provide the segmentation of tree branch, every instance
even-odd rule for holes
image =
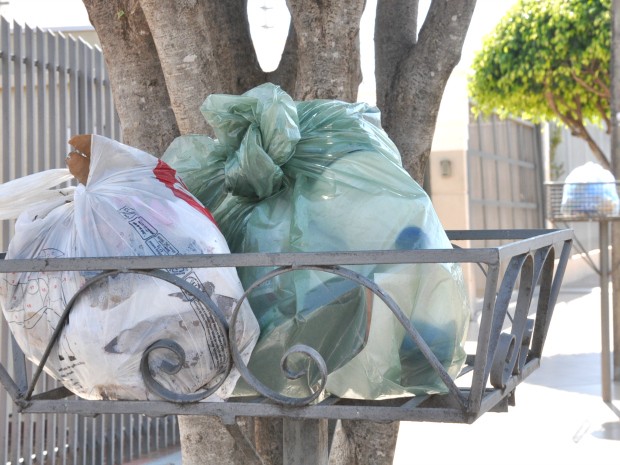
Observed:
[[[265,81],[251,39],[246,14],[239,14],[246,6],[246,0],[228,0],[222,3],[212,1],[190,2],[183,0],[169,0],[162,2],[155,0],[139,0],[152,32],[166,80],[173,109],[182,134],[201,133],[212,134],[211,130],[200,111],[200,105],[207,96],[214,93],[241,93]]]
[[[602,98],[609,99],[611,96],[609,87],[603,87],[603,90],[597,89],[586,82],[585,80],[578,76],[578,75],[574,69],[571,69],[571,74],[574,80],[582,87],[586,90]],[[595,80],[601,85],[602,83],[599,79]]]
[[[600,164],[607,170],[611,170],[611,165],[605,154],[584,125],[582,120],[571,115],[560,111],[555,97],[549,88],[547,88],[544,94],[547,101],[551,109],[566,126],[570,129],[572,134],[583,139],[591,150],[596,160]]]
[[[295,33],[298,60],[297,64],[295,88],[291,95],[296,99],[303,100],[320,98],[337,99],[353,102],[357,99],[357,92],[362,79],[360,57],[359,28],[365,2],[361,0],[321,1],[312,0],[286,0]]]
[[[384,119],[388,119],[389,106],[388,102],[391,90],[394,86],[394,78],[399,75],[398,68],[405,58],[411,52],[417,41],[417,34],[418,0],[377,0],[377,6],[374,35],[375,39],[375,70],[377,105],[382,111]]]
[[[611,122],[610,117],[608,111],[604,108],[600,99],[597,99],[596,104],[595,104],[600,113],[601,117],[605,123],[606,128],[606,132],[607,134],[611,134]]]
[[[400,37],[400,49],[389,52],[396,57],[400,56],[400,61],[390,65],[387,71],[379,68],[379,60],[376,68],[377,72],[384,74],[376,81],[386,87],[378,89],[378,96],[384,95],[381,109],[384,114],[383,123],[386,130],[401,152],[403,165],[413,178],[422,183],[432,143],[439,108],[447,80],[460,59],[463,44],[475,6],[475,0],[433,0],[415,45],[411,44],[414,37],[412,30]],[[384,1],[379,2],[382,7],[384,26],[395,30],[403,20],[400,16],[411,15],[411,9],[405,6],[408,0]],[[381,57],[384,53],[376,39],[376,56]],[[393,4],[401,6],[402,10],[394,9]]]

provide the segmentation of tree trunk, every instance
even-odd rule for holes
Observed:
[[[136,0],[84,0],[90,20],[97,32],[102,47],[111,84],[116,109],[120,118],[124,142],[158,156],[162,155],[164,150],[179,133],[175,117],[171,109],[164,76],[151,34],[142,10]]]
[[[562,101],[562,107],[559,109],[558,102],[559,99],[555,96],[550,84],[547,84],[544,94],[547,102],[549,106],[561,121],[569,128],[571,135],[583,139],[591,150],[598,163],[606,169],[611,171],[611,166],[610,162],[602,149],[590,133],[584,123],[584,120],[580,112],[576,113],[567,107],[566,103]]]
[[[329,465],[389,465],[393,462],[399,427],[399,422],[381,423],[352,420],[341,420],[341,430],[337,429]],[[336,448],[337,441],[341,441],[340,449]],[[339,452],[344,449],[344,453]]]
[[[213,78],[216,73],[212,51],[201,23],[205,15],[204,2],[190,2],[179,0],[170,0],[163,2],[152,0],[140,0],[144,14],[153,32],[153,39],[156,45],[160,62],[166,78],[168,93],[178,126],[181,134],[196,133],[211,133],[211,130],[199,110],[200,105],[206,96],[213,92]]]
[[[139,0],[151,30],[165,76],[171,102],[181,133],[212,134],[212,130],[200,112],[199,107],[207,96],[214,93],[240,94],[264,81],[264,74],[260,69],[250,36],[247,15],[239,13],[247,10],[246,0],[229,0],[225,2],[208,2],[193,0],[169,0],[165,2],[154,0]]]
[[[292,19],[287,41],[280,64],[274,72],[266,74],[261,70],[251,41],[245,0],[216,1],[212,0],[83,0],[101,42],[126,143],[159,156],[178,133],[210,133],[198,108],[210,93],[242,93],[268,79],[279,85],[297,100],[322,98],[355,101],[361,80],[359,28],[365,0],[287,0]],[[438,110],[445,84],[458,59],[476,0],[433,0],[418,41],[416,36],[418,0],[378,0],[375,46],[378,103],[382,111],[384,127],[401,151],[405,168],[421,183],[430,149]],[[184,465],[247,463],[241,449],[217,418],[188,416],[179,418]],[[358,421],[341,423],[340,436],[334,441],[341,446],[332,456],[331,465],[392,464],[399,423],[382,424]],[[282,464],[282,419],[259,419],[254,422],[247,420],[247,434],[267,464]]]
[[[203,416],[178,416],[180,432],[182,461],[183,465],[238,465],[250,463],[240,446],[217,417]]]
[[[359,46],[359,26],[364,7],[365,0],[286,0],[291,14],[291,19],[296,35],[298,57],[295,88],[292,94],[293,98],[300,100],[321,99],[338,99],[352,102],[357,99],[357,92],[362,79]]]
[[[460,59],[463,42],[476,4],[475,0],[436,0],[432,2],[417,41],[415,36],[417,7],[408,0],[378,0],[378,7],[375,31],[375,46],[377,85],[377,101],[383,115],[383,126],[401,152],[404,167],[418,183],[422,184],[432,143],[433,135],[442,95],[449,76]]]

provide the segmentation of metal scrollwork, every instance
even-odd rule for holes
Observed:
[[[441,363],[412,324],[393,299],[371,280],[360,274],[339,266],[323,266],[305,265],[303,266],[286,266],[278,268],[267,274],[249,286],[237,303],[230,322],[230,334],[234,335],[237,317],[242,304],[253,290],[265,282],[278,275],[297,270],[315,270],[335,274],[353,281],[365,287],[379,297],[393,313],[419,348],[430,364],[441,378],[456,401],[462,405],[465,404],[458,388]],[[305,345],[297,345],[290,348],[283,356],[281,362],[281,367],[288,379],[298,379],[306,374],[306,370],[291,373],[287,367],[287,359],[294,353],[303,353],[318,367],[319,375],[318,387],[313,387],[311,395],[303,397],[293,397],[285,396],[269,388],[259,381],[249,370],[242,359],[238,350],[232,340],[235,336],[231,336],[231,349],[233,361],[241,376],[251,387],[264,396],[284,405],[291,406],[299,406],[308,405],[320,396],[325,387],[328,375],[325,361],[317,351]],[[367,326],[364,344],[367,341],[370,321]]]
[[[545,309],[549,304],[549,300],[551,281],[546,275],[551,275],[554,257],[553,248],[540,249],[534,254],[530,253],[517,256],[512,258],[508,266],[498,294],[494,313],[492,334],[496,335],[489,347],[494,355],[490,369],[490,383],[496,388],[505,389],[508,381],[511,376],[520,374],[528,359],[534,332],[537,327],[548,325],[548,318],[542,319],[541,315],[546,315]],[[504,323],[506,316],[511,317],[507,310],[511,300],[511,296],[517,282],[519,281],[518,293],[510,333],[501,333],[501,327]],[[539,286],[537,322],[528,317],[537,284]]]
[[[224,352],[226,357],[224,365],[220,367],[214,378],[216,380],[210,382],[203,386],[201,391],[190,394],[175,393],[165,388],[153,377],[148,365],[148,356],[151,351],[158,348],[170,350],[177,355],[180,363],[168,367],[162,366],[161,371],[170,370],[166,372],[172,375],[179,371],[185,361],[185,353],[178,343],[168,340],[159,340],[147,348],[143,355],[141,362],[141,371],[145,384],[148,389],[164,399],[176,402],[195,402],[206,398],[213,394],[223,383],[232,369],[230,353],[230,340],[228,336],[228,325],[224,315],[207,293],[199,289],[183,279],[162,270],[151,270],[146,273],[171,283],[190,293],[203,304],[216,316],[215,320],[219,327],[219,331],[225,336],[221,339],[228,342],[228,346]]]
[[[160,416],[172,414],[215,415],[231,426],[238,416],[307,419],[319,418],[380,421],[443,421],[470,423],[486,412],[505,410],[510,402],[512,393],[541,363],[543,349],[571,250],[573,233],[565,230],[499,230],[495,231],[452,231],[448,236],[455,241],[499,240],[501,246],[421,251],[376,251],[296,253],[223,254],[170,257],[127,257],[22,259],[0,260],[3,273],[76,271],[91,276],[64,308],[33,376],[25,356],[14,337],[10,370],[0,364],[0,382],[22,413],[37,414],[48,412],[93,415],[122,412]],[[446,386],[449,393],[399,399],[385,403],[354,399],[341,400],[332,396],[324,402],[318,402],[327,385],[328,373],[326,362],[318,351],[308,346],[296,345],[287,350],[279,361],[285,387],[275,393],[256,380],[242,361],[234,327],[241,333],[240,311],[251,292],[266,281],[280,274],[297,270],[314,270],[337,275],[359,285],[369,298],[380,300],[388,308]],[[65,386],[48,389],[39,382],[45,364],[50,361],[73,308],[84,291],[97,282],[124,273],[152,276],[173,283],[213,324],[214,334],[223,341],[219,366],[207,384],[188,394],[172,392],[185,375],[185,367],[193,363],[189,349],[170,339],[150,340],[139,364],[150,402],[76,399]],[[485,286],[475,352],[467,356],[467,364],[456,380],[452,379],[408,318],[391,298],[371,280],[342,266],[395,263],[475,263],[484,270]],[[172,274],[176,268],[258,267],[273,270],[247,289],[236,303],[229,321],[202,288]],[[237,398],[224,402],[196,402],[211,397],[223,384],[235,367],[244,381],[259,394],[258,398]],[[302,397],[292,399],[289,386],[296,388],[303,385]]]
[[[122,274],[142,274],[154,277],[168,282],[177,286],[190,294],[207,307],[213,316],[219,330],[223,335],[222,340],[229,344],[228,331],[228,325],[224,315],[207,293],[199,289],[187,281],[171,273],[161,270],[114,270],[100,273],[86,281],[76,294],[68,302],[62,314],[34,375],[25,399],[29,399],[48,359],[51,352],[68,320],[71,310],[84,291],[102,280]],[[182,403],[199,401],[208,397],[214,393],[226,379],[232,368],[230,353],[230,346],[225,347],[225,360],[212,381],[203,386],[201,391],[189,394],[176,393],[167,389],[156,380],[149,367],[149,356],[155,350],[166,350],[173,353],[178,363],[172,363],[165,361],[161,362],[160,370],[169,375],[177,374],[185,363],[185,351],[177,342],[167,339],[163,339],[154,342],[144,352],[141,359],[140,368],[144,383],[149,391],[166,400]]]

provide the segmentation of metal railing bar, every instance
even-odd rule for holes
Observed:
[[[323,270],[346,278],[363,286],[383,301],[412,339],[426,360],[440,378],[455,401],[464,408],[465,402],[453,380],[435,354],[429,347],[417,330],[393,299],[375,283],[364,276],[339,266],[325,267],[304,266],[303,269]],[[291,406],[308,404],[318,397],[324,388],[327,377],[327,368],[320,354],[310,347],[302,345],[296,345],[290,348],[282,357],[281,367],[285,371],[285,362],[289,353],[303,353],[311,359],[320,373],[319,388],[306,397],[290,397],[274,391],[256,378],[250,371],[241,358],[234,344],[231,345],[232,355],[236,368],[240,373],[242,378],[256,390],[265,396]],[[237,302],[230,321],[230,330],[234,335],[235,322],[241,304],[254,289],[273,277],[296,268],[281,267],[263,276],[246,289],[243,295]],[[287,374],[288,379],[297,379],[300,374],[295,375]]]
[[[499,318],[505,313],[504,304],[510,300],[507,291],[512,291],[523,272],[523,259],[532,261],[529,274],[532,282],[521,298],[522,306],[528,303],[541,279],[547,282],[543,300],[547,300],[551,310],[557,297],[572,243],[572,231],[524,230],[513,233],[524,238],[514,243],[517,247],[504,246],[482,249],[397,251],[372,251],[272,254],[229,254],[155,257],[128,257],[21,260],[0,260],[0,272],[15,272],[15,264],[28,264],[26,271],[95,270],[109,270],[115,273],[133,272],[150,274],[160,269],[220,266],[282,266],[291,271],[308,267],[331,271],[330,265],[382,263],[455,263],[454,257],[468,257],[470,262],[479,263],[481,256],[489,258],[481,325],[477,342],[476,356],[467,356],[467,364],[474,363],[471,387],[466,389],[447,383],[451,395],[442,394],[429,396],[407,397],[386,402],[380,401],[357,401],[330,396],[317,404],[290,407],[274,403],[264,397],[233,398],[226,402],[203,402],[181,403],[174,401],[90,401],[62,396],[62,387],[16,402],[22,413],[70,413],[83,415],[129,413],[155,416],[203,414],[228,419],[238,416],[261,416],[306,419],[363,419],[373,421],[421,421],[470,423],[487,411],[506,408],[507,398],[518,384],[540,365],[540,356],[532,352],[521,372],[507,377],[506,383],[491,390],[485,388],[489,373],[490,360],[494,358],[496,334],[503,331]],[[537,343],[544,339],[551,314],[538,306],[537,313],[543,314]],[[505,270],[501,259],[506,249],[514,265]],[[551,252],[562,246],[559,260],[554,260]],[[407,321],[399,321],[407,331],[412,330]],[[458,376],[471,371],[472,367],[466,366]],[[484,234],[469,236],[487,240]],[[11,380],[17,393],[20,388]],[[525,237],[542,231],[539,236]],[[532,341],[530,353],[536,344]],[[499,288],[500,274],[502,283]]]
[[[544,308],[538,308],[536,312],[541,318],[546,315],[545,322],[545,326],[540,333],[535,332],[531,345],[532,348],[539,351],[538,353],[542,353],[542,351],[550,323],[560,290],[568,260],[570,259],[570,253],[572,245],[572,241],[568,240],[564,242],[556,268],[556,274],[550,279],[553,279],[550,292],[549,298]]]
[[[354,404],[317,405],[292,408],[270,403],[220,402],[199,402],[191,404],[181,404],[163,401],[103,401],[69,400],[65,401],[42,400],[22,406],[22,413],[65,413],[94,414],[98,412],[105,412],[109,414],[132,413],[162,416],[173,415],[205,415],[223,418],[238,417],[268,417],[310,419],[339,419],[381,421],[429,421],[457,423],[466,422],[471,415],[465,411],[457,408],[420,408],[404,410],[390,405],[386,406],[360,401]]]
[[[55,400],[73,396],[75,394],[63,386],[61,386],[56,388],[49,390],[39,394],[35,394],[31,396],[29,400],[37,401],[38,400]]]
[[[279,266],[322,265],[356,265],[372,263],[379,264],[432,263],[496,263],[501,252],[509,252],[514,255],[547,245],[549,240],[544,237],[536,237],[493,248],[400,250],[386,250],[335,252],[271,253],[247,253],[161,256],[121,257],[102,258],[98,257],[34,259],[5,259],[0,262],[0,272],[45,271],[75,271],[149,269],[161,269],[177,267]],[[572,237],[572,230],[555,232],[568,239]],[[472,240],[472,237],[458,236],[454,240]]]
[[[560,235],[564,235],[565,231],[571,231],[562,229],[490,229],[486,230],[446,230],[449,240],[518,240],[529,239],[537,236]]]
[[[11,332],[9,336],[11,344],[11,348],[14,376],[14,380],[19,390],[22,394],[28,390],[28,382],[26,364],[26,359],[13,334]]]
[[[8,259],[0,260],[0,273],[14,272],[87,271],[168,269],[173,268],[280,266],[312,266],[384,264],[447,263],[498,263],[498,252],[494,249],[426,249],[424,250],[391,250],[369,251],[281,253],[246,253],[190,255],[108,257],[60,258],[38,259]]]
[[[317,404],[323,406],[334,405],[342,400],[343,399],[338,397],[332,396],[328,396],[330,397],[327,397]]]
[[[513,256],[524,253],[528,253],[544,247],[548,243],[542,238],[534,238],[530,240],[517,242],[503,246],[498,247],[498,251],[500,259],[502,262],[509,259]],[[563,238],[563,240],[572,240],[572,236],[568,235]]]
[[[227,400],[227,402],[236,403],[234,402],[255,403],[261,403],[270,400],[262,396],[258,395],[254,395],[252,396],[248,396],[232,397]]]
[[[515,290],[518,280],[521,276],[525,264],[531,264],[533,258],[528,254],[523,254],[512,258],[507,268],[499,288],[495,302],[494,310],[492,318],[491,335],[488,352],[494,356],[487,360],[487,364],[485,368],[485,375],[484,380],[486,381],[488,375],[491,371],[491,365],[495,362],[494,357],[497,349],[505,319],[508,312],[508,308],[512,300],[512,295]]]
[[[409,400],[399,407],[399,408],[408,409],[412,409],[416,408],[424,402],[428,400],[430,397],[430,395],[424,395],[420,396],[415,396]]]
[[[477,412],[477,417],[491,410],[502,398],[506,397],[523,381],[533,372],[540,367],[540,358],[536,358],[528,361],[518,375],[512,375],[506,382],[505,389],[497,389],[489,391],[486,391],[485,395],[482,399],[479,412]]]
[[[481,323],[478,336],[474,366],[474,373],[472,379],[472,391],[469,396],[468,410],[474,411],[480,403],[482,396],[482,390],[486,384],[486,377],[485,368],[488,363],[488,358],[494,355],[488,353],[491,336],[491,330],[496,298],[496,294],[499,282],[499,265],[494,265],[488,267],[481,319]]]
[[[15,402],[19,398],[20,398],[23,393],[19,388],[5,368],[1,363],[0,366],[0,382],[4,388],[13,400]]]

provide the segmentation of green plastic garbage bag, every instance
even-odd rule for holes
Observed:
[[[264,84],[241,95],[210,95],[200,109],[215,131],[216,139],[201,135],[182,136],[173,142],[162,158],[177,170],[189,189],[212,211],[233,252],[299,252],[442,248],[452,248],[425,192],[402,168],[399,152],[380,126],[379,110],[362,103],[351,104],[333,100],[294,102],[283,90],[272,84]],[[253,375],[271,388],[292,396],[306,396],[317,380],[317,372],[310,369],[306,378],[290,382],[280,370],[280,359],[286,350],[299,342],[315,348],[326,361],[329,373],[326,391],[340,397],[377,399],[416,394],[446,392],[446,387],[385,304],[366,289],[346,279],[321,271],[303,270],[279,275],[255,289],[249,299],[261,327],[261,335],[248,364]],[[374,280],[391,295],[451,375],[456,377],[466,357],[462,348],[469,316],[468,301],[460,267],[455,264],[409,264],[405,265],[364,265],[349,268]],[[272,269],[245,267],[237,271],[246,288]],[[235,392],[242,395],[252,390],[241,382]]]

